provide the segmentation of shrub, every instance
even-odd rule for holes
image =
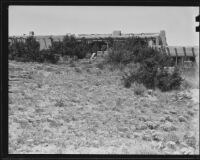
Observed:
[[[57,51],[59,47],[54,44],[54,41],[52,47],[49,48],[51,49],[45,50],[41,50],[40,52],[40,46],[39,42],[36,41],[35,37],[28,37],[23,41],[19,40],[16,38],[13,39],[11,44],[9,46],[9,57],[10,59],[25,62],[42,62],[47,61],[51,63],[56,63],[59,59],[58,53],[57,55],[56,52]]]
[[[136,55],[137,57],[138,53],[142,48],[147,47],[147,42],[144,40],[140,38],[129,38],[122,42],[118,41],[112,42],[114,41],[110,41],[114,44],[110,45],[112,46],[112,49],[109,50],[108,59],[109,62],[116,63],[122,63],[127,64],[133,61],[134,61]]]
[[[70,57],[76,56],[80,59],[85,58],[89,50],[89,47],[87,43],[85,38],[82,38],[80,42],[76,40],[77,39],[73,36],[70,36],[66,35],[63,40],[62,43],[63,51],[63,55],[67,55],[72,56]]]
[[[103,68],[104,70],[104,64],[103,63],[100,63],[96,64],[96,67],[102,70]]]
[[[143,84],[134,83],[133,87],[134,91],[135,94],[138,95],[143,95],[146,89]]]
[[[47,62],[54,63],[54,64],[58,62],[59,58],[59,55],[55,54],[54,53],[51,49],[47,49],[49,50],[41,50],[40,53],[40,60],[38,61],[43,62]]]
[[[38,61],[40,53],[39,50],[40,45],[39,44],[34,37],[27,37],[26,39],[20,40],[16,38],[14,38],[12,39],[12,43],[9,44],[9,58],[14,60],[21,61],[25,61],[23,62],[30,61]]]
[[[75,71],[78,73],[82,73],[82,70],[80,68],[76,67],[75,66]]]
[[[171,73],[165,68],[171,66],[173,63],[172,59],[165,53],[161,53],[153,49],[148,47],[146,41],[138,38],[132,38],[128,39],[124,42],[114,42],[113,47],[113,49],[109,51],[108,60],[110,63],[115,65],[118,64],[122,64],[127,66],[129,72],[125,72],[122,78],[124,82],[124,86],[129,89],[131,85],[131,83],[135,82],[141,84],[142,84],[146,87],[151,89],[155,89],[157,87],[163,91],[166,91],[174,89],[179,89],[182,81],[182,79],[178,68],[174,68],[176,69]]]
[[[63,45],[62,41],[54,41],[52,37],[50,37],[51,42],[50,51],[55,54],[64,56],[63,49]]]
[[[168,73],[167,71],[163,69],[160,73],[157,74],[156,79],[156,86],[162,91],[167,91],[175,89],[179,89],[183,80],[181,77],[181,76],[178,69],[176,68],[172,74]]]
[[[64,101],[61,99],[58,100],[57,98],[55,105],[57,107],[64,107]]]
[[[72,67],[76,67],[76,65],[73,60],[70,60],[70,65],[68,66]]]

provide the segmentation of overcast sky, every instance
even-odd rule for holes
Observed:
[[[199,36],[195,29],[198,24],[195,20],[195,18],[199,13],[199,7],[151,7],[117,6],[47,6],[9,6],[9,35],[20,35],[27,34],[31,31],[34,31],[35,35],[63,35],[67,33],[80,34],[93,34],[97,33],[104,34],[102,33],[111,34],[115,30],[120,30],[124,33],[153,33],[160,32],[160,30],[165,30],[166,32],[167,41],[168,45],[183,45],[188,46],[199,45]]]

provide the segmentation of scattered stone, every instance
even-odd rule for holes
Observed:
[[[177,111],[173,110],[171,110],[170,113],[175,114],[177,114]]]
[[[152,129],[156,129],[158,126],[159,125],[155,123],[150,121],[148,121],[145,123],[148,127],[148,128],[152,130]]]
[[[147,134],[143,134],[142,139],[147,141],[151,141],[152,138],[151,135]]]
[[[178,155],[182,154],[181,153],[180,151],[174,151],[173,154]]]
[[[195,136],[191,135],[186,135],[184,136],[185,142],[188,146],[194,147],[192,148],[196,148],[196,140]]]
[[[136,138],[140,137],[140,134],[139,133],[135,133],[133,134],[134,138]]]
[[[147,129],[147,126],[143,124],[138,124],[136,127],[137,130],[143,130]]]
[[[123,132],[124,132],[124,133],[128,131],[128,128],[123,127],[119,127],[118,130],[118,131]]]
[[[180,142],[180,147],[183,148],[187,148],[188,146],[186,143],[182,142],[181,144]]]
[[[157,133],[153,133],[152,138],[153,136],[153,140],[158,141],[162,141],[163,139],[161,135],[162,134]]]
[[[141,121],[145,122],[149,119],[148,118],[144,116],[140,116],[139,119]]]
[[[180,142],[179,137],[175,132],[172,132],[168,133],[166,136],[165,134],[164,141],[171,141],[176,143],[177,144],[181,143]]]
[[[174,151],[172,149],[168,148],[164,148],[162,151],[166,154],[170,154]]]
[[[166,120],[170,122],[173,122],[173,118],[172,120],[171,116],[166,116],[165,119]]]
[[[147,89],[147,94],[152,95],[153,95],[153,90],[149,89],[148,91]]]
[[[165,118],[163,117],[161,117],[160,120],[160,122],[165,122]]]
[[[178,119],[180,122],[186,122],[187,121],[183,116],[179,116]]]
[[[176,143],[171,141],[168,141],[166,144],[167,147],[172,149],[176,149]]]
[[[187,114],[191,116],[194,116],[194,112],[190,111],[188,111]]]
[[[189,148],[184,147],[184,148],[181,149],[181,153],[185,155],[193,154],[194,153],[193,149],[189,147]]]
[[[160,150],[164,149],[165,147],[164,143],[161,141],[156,145],[156,149],[157,148]]]
[[[177,129],[172,123],[168,122],[166,123],[162,125],[161,124],[161,128],[165,131],[175,131]]]

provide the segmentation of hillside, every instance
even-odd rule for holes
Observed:
[[[109,66],[99,66],[98,61],[90,63],[85,60],[80,60],[76,62],[56,65],[50,64],[28,63],[9,61],[9,154],[103,154],[199,154],[199,114],[199,108],[198,89],[179,91],[165,92],[146,90],[144,95],[134,95],[133,88],[125,89],[121,81],[121,73],[119,69],[114,70]]]

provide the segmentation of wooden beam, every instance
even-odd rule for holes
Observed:
[[[186,48],[184,47],[183,46],[184,57],[184,61],[185,61],[187,56],[186,52]]]
[[[192,46],[192,51],[194,59],[196,56],[195,55],[194,48]]]
[[[173,48],[175,49],[176,57],[176,67],[178,63],[178,55],[177,48]]]
[[[167,49],[167,53],[170,57],[170,54],[171,56],[170,51],[168,47],[165,49]]]

